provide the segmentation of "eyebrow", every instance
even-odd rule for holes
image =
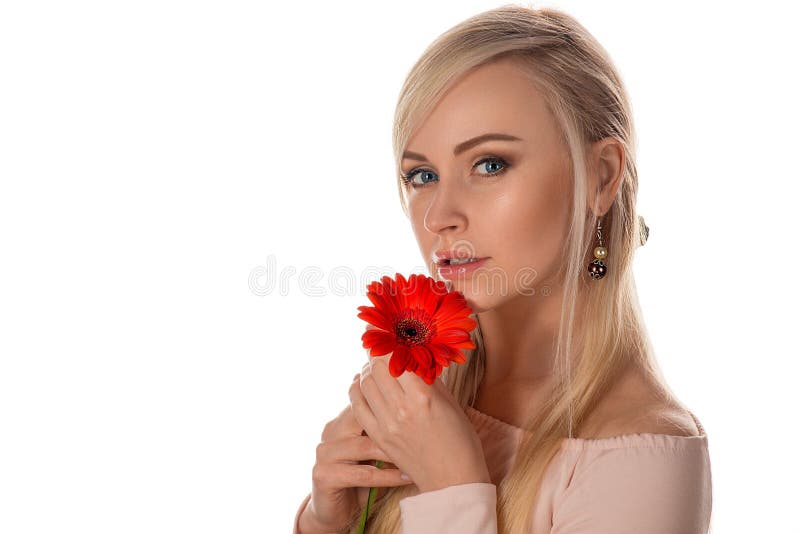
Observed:
[[[455,146],[453,153],[455,157],[467,150],[487,141],[492,140],[521,141],[523,140],[513,135],[499,133],[486,133],[467,140]],[[404,151],[402,159],[411,159],[419,161],[424,161],[428,159],[425,156],[421,154],[409,151]]]

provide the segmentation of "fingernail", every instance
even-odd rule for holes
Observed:
[[[406,474],[401,472],[400,477],[401,479],[406,480],[410,480],[410,477]]]
[[[354,377],[353,376],[353,381],[357,380],[360,376],[360,373],[356,373]]]

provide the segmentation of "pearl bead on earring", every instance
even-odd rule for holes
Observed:
[[[606,247],[599,246],[594,249],[594,257],[600,260],[604,260],[607,256],[607,251]]]
[[[588,266],[588,271],[591,277],[596,280],[604,277],[607,271],[605,260],[608,254],[607,248],[603,244],[600,221],[598,221],[597,232],[598,246],[594,248],[593,253],[595,259],[590,262]]]

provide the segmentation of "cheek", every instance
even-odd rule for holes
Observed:
[[[516,268],[531,267],[540,271],[550,271],[553,263],[559,255],[563,245],[568,222],[569,198],[564,189],[559,187],[558,178],[548,180],[547,186],[534,188],[526,187],[504,196],[498,204],[496,216],[498,223],[497,228],[503,228],[503,232],[498,232],[498,237],[501,241],[503,250],[509,254],[509,260]]]

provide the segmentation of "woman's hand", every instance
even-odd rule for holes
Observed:
[[[386,467],[392,465],[390,457],[378,447],[370,437],[363,435],[363,428],[355,418],[349,404],[339,415],[325,425],[320,442],[316,449],[316,461],[312,471],[312,497],[301,515],[300,522],[302,532],[340,532],[359,510],[363,509],[366,504],[370,487],[378,487],[378,497],[385,493],[388,487],[408,485],[412,482],[400,478],[400,470]],[[383,460],[385,465],[380,469],[371,464],[373,460]],[[353,383],[358,384],[358,376]]]
[[[391,355],[371,358],[362,370],[360,381],[353,381],[349,392],[353,414],[370,438],[390,457],[403,473],[408,474],[422,493],[455,485],[476,482],[491,482],[480,439],[467,416],[438,377],[430,386],[414,373],[406,372],[396,378],[389,373],[388,362]]]

